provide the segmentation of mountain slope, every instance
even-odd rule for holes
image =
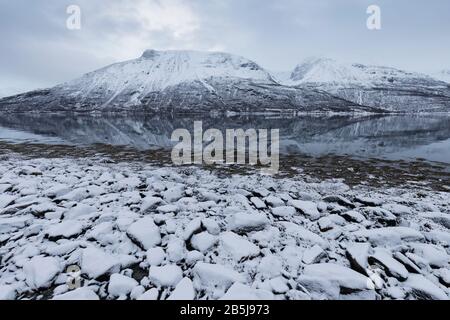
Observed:
[[[327,93],[308,88],[295,88],[282,85],[275,81],[269,73],[252,61],[241,57],[225,53],[219,53],[188,51],[163,51],[147,50],[140,58],[115,64],[87,74],[78,79],[49,89],[32,92],[0,100],[0,109],[11,111],[54,111],[59,110],[82,111],[142,111],[199,112],[224,111],[247,112],[288,111],[334,111],[338,112],[365,111],[378,111],[373,108],[358,106],[341,98],[337,98]]]
[[[446,70],[442,70],[439,72],[433,74],[433,77],[438,80],[443,81],[450,84],[450,69]]]
[[[331,59],[310,58],[296,67],[285,84],[293,86],[320,90],[353,102],[362,105],[385,109],[390,111],[411,112],[425,112],[441,111],[446,112],[450,111],[450,89],[447,83],[434,79],[429,76],[417,73],[404,71],[393,68],[377,66],[370,66],[359,64],[344,64]]]

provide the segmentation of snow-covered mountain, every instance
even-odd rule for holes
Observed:
[[[15,111],[67,110],[84,111],[98,110],[103,111],[151,111],[191,112],[229,111],[244,112],[291,111],[377,111],[369,107],[362,107],[326,93],[307,88],[296,88],[283,85],[274,80],[268,72],[252,61],[241,57],[225,53],[186,51],[163,51],[147,50],[138,59],[114,64],[87,74],[76,80],[62,84],[51,89],[32,92],[0,100],[0,109]]]
[[[310,88],[321,90],[358,104],[380,108],[392,111],[412,112],[423,111],[450,111],[450,89],[447,83],[435,79],[427,75],[381,66],[371,66],[360,64],[348,64],[325,58],[309,58],[295,68],[288,79],[282,83],[287,85]]]
[[[449,83],[450,83],[450,69],[445,69],[447,70],[442,70],[431,75],[435,78],[441,81],[443,81]]]

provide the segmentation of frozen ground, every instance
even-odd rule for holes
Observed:
[[[165,168],[134,164],[103,164],[93,160],[43,159],[24,160],[7,158],[0,160],[0,299],[450,299],[450,193],[428,190],[424,187],[384,188],[365,186],[349,187],[337,179],[318,183],[306,182],[303,177],[275,178],[257,175],[217,176],[213,173],[195,168]],[[69,284],[81,287],[71,290]]]

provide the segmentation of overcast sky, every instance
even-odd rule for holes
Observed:
[[[160,0],[0,0],[0,30],[1,48],[0,71],[0,96],[41,87],[51,86],[77,77],[85,73],[114,62],[139,57],[144,49],[186,49],[222,51],[238,54],[253,60],[270,70],[284,71],[293,69],[298,62],[310,56],[323,56],[345,61],[387,65],[424,72],[450,68],[450,0],[371,0]],[[366,10],[371,3],[381,7],[382,30],[371,31],[366,28],[367,15]],[[67,7],[74,4],[81,8],[81,30],[70,30],[66,29]]]

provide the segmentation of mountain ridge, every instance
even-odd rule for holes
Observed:
[[[359,64],[342,64],[329,58],[310,59],[296,66],[287,80],[268,71],[250,59],[228,53],[187,50],[176,50],[160,51],[148,49],[138,58],[113,64],[85,74],[78,78],[45,90],[38,90],[0,99],[0,110],[14,112],[72,111],[83,112],[99,111],[104,112],[164,112],[186,113],[223,112],[249,113],[312,112],[407,112],[450,111],[450,85],[421,74],[408,72],[393,68],[370,66]]]
[[[415,72],[410,72],[390,67],[367,65],[356,63],[343,63],[327,58],[309,58],[294,68],[289,78],[282,82],[286,85],[320,90],[349,101],[359,104],[395,112],[450,112],[450,85],[431,76]]]

